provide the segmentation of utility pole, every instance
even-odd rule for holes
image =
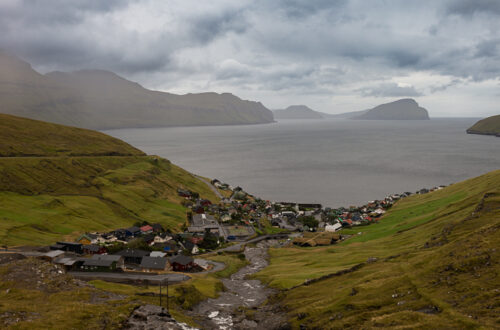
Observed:
[[[164,280],[160,280],[160,303],[161,311],[160,316],[166,316],[170,317],[169,308],[169,286],[168,277],[166,278],[167,284],[167,296],[166,294],[167,308],[166,312],[165,314],[165,310],[162,305],[162,284]]]
[[[167,280],[167,314],[170,315],[169,310],[169,287],[168,276],[166,280]]]

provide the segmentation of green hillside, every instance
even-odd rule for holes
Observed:
[[[302,324],[310,328],[370,328],[374,327],[413,328],[495,328],[500,326],[498,316],[500,296],[498,274],[499,270],[500,222],[500,170],[424,195],[417,195],[402,200],[395,205],[378,224],[342,232],[353,236],[337,246],[310,248],[291,248],[271,249],[271,265],[259,273],[257,277],[273,286],[283,290],[280,296],[295,328]]]
[[[500,115],[495,115],[497,116],[492,116],[481,120],[476,123],[467,130],[467,133],[472,134],[493,135],[500,136]]]
[[[132,156],[130,155],[145,156],[143,152],[122,141],[99,132],[28,119],[4,114],[0,114],[0,157],[25,156],[87,156],[91,155],[96,156]]]
[[[149,156],[121,141],[98,132],[61,126],[10,116],[2,116],[0,126],[6,130],[0,130],[2,154],[22,155],[26,157],[0,157],[0,245],[35,245],[48,244],[61,239],[71,239],[86,231],[109,230],[131,225],[138,221],[158,222],[175,231],[185,222],[186,210],[181,204],[182,198],[178,197],[176,192],[179,187],[190,189],[213,201],[218,199],[207,185],[188,172],[159,157]],[[34,157],[25,155],[48,155]]]

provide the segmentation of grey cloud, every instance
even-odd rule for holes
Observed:
[[[429,87],[430,93],[432,93],[444,91],[451,87],[455,86],[463,82],[462,81],[461,79],[454,79],[448,83],[439,85],[434,85]]]
[[[362,88],[358,90],[363,96],[380,97],[413,97],[422,96],[423,94],[415,89],[413,86],[400,86],[395,83],[384,83],[377,86],[372,87],[368,87]]]
[[[447,13],[452,14],[456,14],[466,16],[471,16],[477,13],[485,13],[489,14],[500,15],[500,2],[496,0],[455,0],[449,2],[447,8]]]
[[[232,10],[222,11],[215,14],[203,14],[192,19],[187,23],[189,23],[191,35],[199,41],[203,43],[207,43],[228,32],[241,33],[245,32],[248,24],[242,12],[233,8]]]
[[[498,39],[494,39],[483,41],[477,44],[476,47],[475,57],[498,57],[500,54],[500,38],[496,38]]]
[[[347,0],[311,0],[307,1],[297,0],[279,0],[275,8],[285,13],[289,17],[299,19],[312,15],[316,14],[323,11],[329,11],[337,9],[347,4]]]
[[[112,70],[132,80],[137,78],[141,84],[169,87],[184,86],[202,89],[214,86],[237,90],[251,89],[269,94],[318,95],[349,93],[370,96],[414,96],[448,90],[451,84],[438,85],[431,80],[426,85],[418,83],[419,89],[388,83],[393,77],[408,76],[418,72],[471,82],[500,78],[499,32],[500,22],[493,14],[500,14],[500,1],[475,0],[400,2],[349,0],[278,0],[274,1],[258,0],[200,2],[191,0],[110,0],[20,0],[0,2],[0,47],[19,55],[41,70],[75,70],[89,68]],[[363,81],[365,88],[355,90]]]

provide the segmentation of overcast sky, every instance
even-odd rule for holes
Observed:
[[[281,108],[293,104],[305,104],[314,109],[331,113],[360,110],[404,97],[411,97],[429,110],[431,116],[465,116],[480,117],[500,113],[500,0],[413,1],[281,0],[191,0],[0,0],[0,47],[28,61],[40,72],[94,68],[111,70],[148,88],[177,93],[213,91],[233,93],[245,99],[261,101],[270,109]]]

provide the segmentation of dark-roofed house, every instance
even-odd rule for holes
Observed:
[[[179,247],[176,241],[172,240],[169,240],[169,241],[162,243],[155,243],[154,246],[156,248],[162,248],[164,252],[165,252],[171,255],[177,253],[177,252],[179,249]]]
[[[58,258],[55,260],[53,260],[53,263],[64,269],[65,271],[80,270],[85,260],[88,260],[84,258],[72,257],[67,257],[63,256],[63,257]]]
[[[205,233],[207,230],[213,233],[219,233],[219,229],[220,229],[219,225],[217,221],[213,216],[204,214],[196,214],[192,216],[190,225],[188,228],[188,232],[193,233]]]
[[[52,261],[65,255],[65,251],[61,250],[52,250],[39,256],[39,258],[44,260],[51,261]]]
[[[90,258],[85,260],[82,266],[84,270],[89,271],[112,271],[123,268],[124,264],[124,257],[117,255],[94,255]]]
[[[126,249],[116,253],[116,255],[122,256],[124,257],[124,261],[125,263],[134,264],[141,264],[143,256],[147,256],[151,253],[150,252],[142,250],[134,249]]]
[[[168,270],[169,268],[169,264],[167,258],[158,257],[144,256],[140,265],[142,271],[149,272],[163,272]]]
[[[153,223],[155,224],[152,224],[153,230],[153,232],[158,233],[160,233],[164,231],[164,230],[161,224],[157,223]]]
[[[134,237],[140,234],[141,232],[140,228],[135,226],[133,226],[126,229],[125,228],[126,236],[129,237]]]
[[[180,255],[176,255],[178,256],[171,257],[169,261],[174,271],[186,271],[191,270],[194,266],[194,260],[192,257],[188,256]]]
[[[107,249],[103,246],[96,244],[91,244],[87,245],[84,245],[82,249],[83,249],[83,253],[92,255],[95,254],[103,254],[107,252]]]
[[[49,246],[50,250],[63,250],[64,246],[65,245],[59,244],[54,244]]]
[[[154,242],[155,238],[156,235],[152,233],[148,234],[147,234],[142,237],[143,241],[148,244],[150,244]]]
[[[113,232],[113,233],[118,240],[125,240],[127,236],[127,232],[126,229],[118,229]]]
[[[182,243],[185,249],[190,253],[194,255],[199,253],[199,249],[197,245],[188,240],[187,240],[183,243]]]
[[[72,252],[80,254],[82,253],[82,245],[81,243],[69,242],[57,242],[58,247],[59,246],[62,246],[61,250],[68,252]]]

